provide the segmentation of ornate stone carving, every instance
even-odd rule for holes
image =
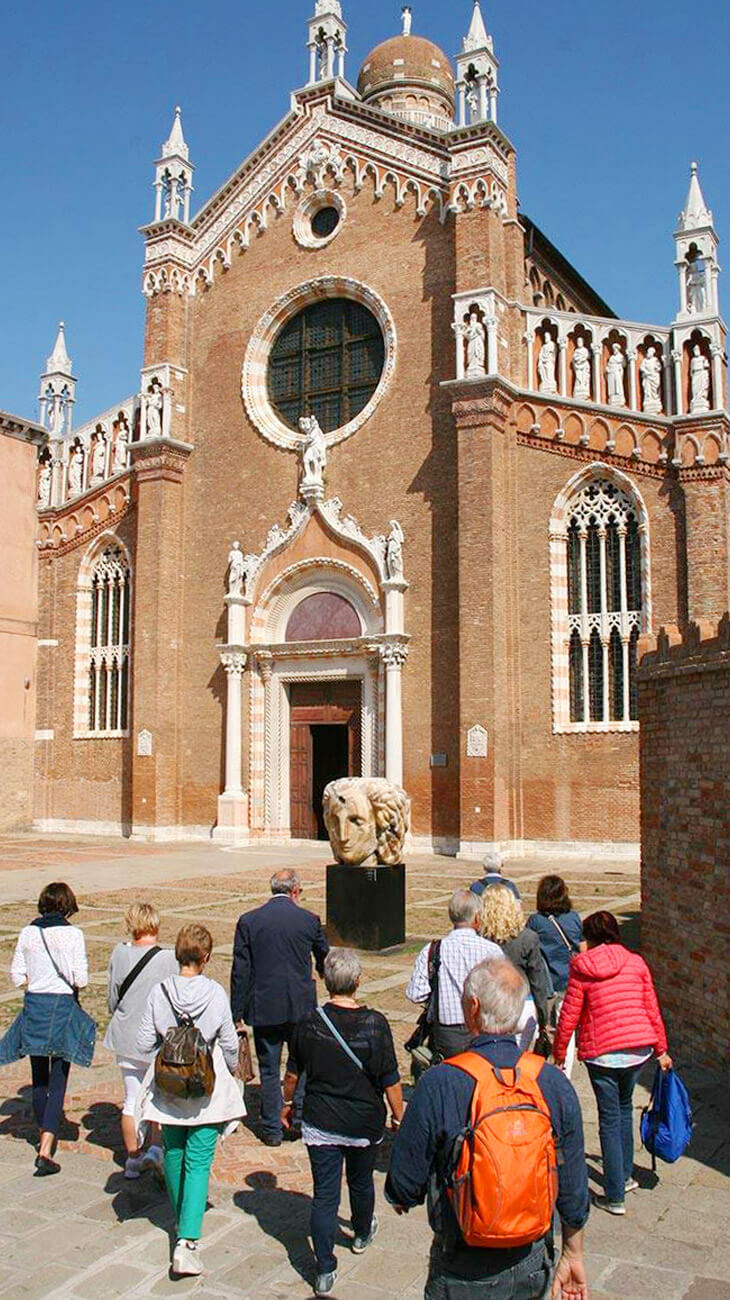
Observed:
[[[228,577],[228,596],[242,596],[247,571],[246,561],[241,550],[239,541],[234,541],[228,557],[229,568]]]
[[[318,186],[324,185],[326,171],[330,170],[339,178],[343,168],[343,160],[339,148],[335,143],[322,139],[315,139],[306,152],[299,157],[299,169],[297,178],[301,186],[308,179]]]
[[[606,366],[606,379],[608,403],[612,405],[625,406],[625,377],[626,359],[620,343],[614,342],[611,349],[611,353]]]
[[[408,655],[408,646],[400,643],[388,643],[382,645],[380,653],[385,667],[402,669],[407,661]]]
[[[690,412],[694,414],[709,411],[710,407],[709,397],[710,387],[710,363],[701,350],[699,344],[694,344],[690,364]]]
[[[403,548],[405,536],[399,521],[392,519],[389,525],[390,530],[386,539],[385,562],[388,580],[402,579],[404,574],[403,555]]]
[[[402,863],[405,839],[410,827],[410,799],[403,789],[382,778],[357,777],[344,778],[330,783],[325,789],[323,799],[324,818],[335,860],[340,863],[353,866],[394,865]]]
[[[52,470],[50,462],[46,460],[40,462],[37,502],[39,508],[44,509],[48,507],[50,503],[52,476]]]
[[[163,423],[162,418],[163,414],[164,398],[162,387],[158,379],[153,379],[149,385],[144,396],[145,434],[147,438],[154,439],[162,437]]]
[[[482,758],[486,758],[488,754],[488,732],[481,724],[476,724],[468,730],[467,735],[466,753],[467,757]]]
[[[81,445],[78,443],[72,452],[69,464],[68,479],[68,493],[71,498],[80,495],[83,490],[84,458],[84,451]]]
[[[153,737],[151,731],[145,728],[138,732],[137,741],[137,755],[140,757],[151,757],[153,753]]]
[[[557,349],[554,337],[550,331],[546,330],[544,336],[544,340],[539,352],[538,361],[539,391],[542,393],[553,394],[557,392],[556,371]]]
[[[302,470],[300,485],[300,494],[306,500],[320,499],[324,490],[324,472],[327,461],[327,450],[325,436],[315,416],[302,416],[299,421],[299,427],[303,437],[300,453]]]
[[[247,661],[247,655],[243,650],[235,649],[227,649],[221,652],[220,658],[227,675],[231,675],[241,678],[245,670]]]
[[[640,371],[643,394],[643,408],[646,413],[658,414],[662,412],[662,403],[660,390],[662,368],[654,346],[649,346],[640,367]]]
[[[93,443],[93,447],[91,455],[91,481],[96,484],[103,481],[106,475],[106,440],[103,432],[100,428],[96,434]]]
[[[471,311],[467,323],[461,327],[462,336],[465,342],[466,352],[466,361],[465,378],[483,378],[486,374],[486,336],[484,328],[476,311]]]
[[[576,335],[575,342],[575,348],[572,360],[572,365],[574,376],[573,396],[577,399],[590,400],[591,394],[591,355],[582,335]]]
[[[119,423],[114,447],[114,451],[112,472],[117,473],[125,471],[128,466],[129,430],[126,420],[126,418],[122,418]]]

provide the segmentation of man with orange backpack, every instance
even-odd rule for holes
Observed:
[[[515,1035],[528,989],[526,980],[506,958],[492,958],[477,965],[466,979],[463,996],[464,1021],[475,1036],[469,1050],[428,1071],[420,1080],[395,1140],[385,1196],[400,1214],[428,1199],[429,1218],[434,1236],[424,1300],[589,1300],[581,1236],[590,1211],[581,1112],[574,1089],[562,1072],[531,1053],[520,1054]],[[552,1213],[556,1207],[561,1221],[562,1250],[553,1274]]]

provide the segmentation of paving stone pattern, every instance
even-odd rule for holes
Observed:
[[[34,1180],[27,1063],[3,1070],[0,1083],[0,1297],[65,1297],[86,1300],[195,1293],[195,1297],[304,1297],[310,1295],[313,1261],[308,1239],[310,1177],[306,1153],[299,1142],[268,1149],[257,1138],[258,1086],[246,1089],[250,1114],[245,1127],[218,1148],[204,1229],[203,1254],[206,1270],[201,1280],[172,1280],[169,1275],[172,1222],[166,1195],[151,1173],[130,1184],[121,1175],[118,1072],[110,1055],[100,1047],[90,1071],[72,1070],[60,1155],[64,1172],[54,1180]],[[224,851],[207,846],[143,846],[17,836],[0,840],[0,963],[6,972],[18,927],[31,916],[38,887],[51,876],[68,878],[79,893],[93,982],[83,1001],[103,1027],[106,1021],[105,972],[111,946],[121,937],[123,911],[133,897],[146,896],[161,909],[163,942],[171,942],[180,923],[193,916],[209,925],[216,940],[212,974],[227,985],[234,925],[239,913],[267,897],[267,877],[273,868],[295,861],[304,879],[306,905],[324,914],[324,849],[315,847]],[[638,1152],[640,1191],[632,1195],[623,1221],[594,1211],[587,1230],[587,1253],[594,1300],[730,1300],[730,1163],[726,1097],[711,1073],[686,1068],[698,1123],[690,1155],[672,1167],[663,1166],[656,1186],[645,1153]],[[408,1064],[402,1046],[416,1017],[403,992],[418,945],[446,929],[445,912],[451,889],[479,874],[470,863],[425,856],[409,864],[407,944],[393,954],[364,955],[363,998],[390,1016],[405,1078]],[[349,1251],[349,1210],[343,1197],[336,1298],[348,1300],[422,1296],[430,1236],[423,1208],[400,1220],[382,1203],[378,1238],[363,1258]],[[530,911],[538,878],[547,870],[561,870],[569,880],[575,903],[583,913],[608,903],[621,917],[629,943],[638,941],[639,868],[628,860],[547,861],[543,858],[509,864]],[[601,1188],[595,1108],[584,1069],[577,1067],[574,1080],[583,1104],[592,1186]],[[0,988],[0,1028],[9,1022],[20,1001],[5,981]],[[385,1141],[376,1177],[381,1194],[389,1152]],[[646,1099],[646,1085],[636,1095],[637,1116]]]

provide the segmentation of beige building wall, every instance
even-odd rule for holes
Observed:
[[[40,432],[36,427],[0,414],[0,831],[31,825],[32,815],[33,761],[34,754],[37,623],[37,550],[35,544],[36,520],[36,437]]]

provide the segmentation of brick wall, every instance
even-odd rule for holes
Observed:
[[[682,1060],[691,1059],[727,1071],[730,1057],[730,983],[728,979],[730,928],[730,615],[725,614],[715,637],[709,624],[693,625],[683,641],[674,627],[663,631],[642,660],[639,685],[643,917],[643,950],[653,972],[670,1035],[670,1050]]]

